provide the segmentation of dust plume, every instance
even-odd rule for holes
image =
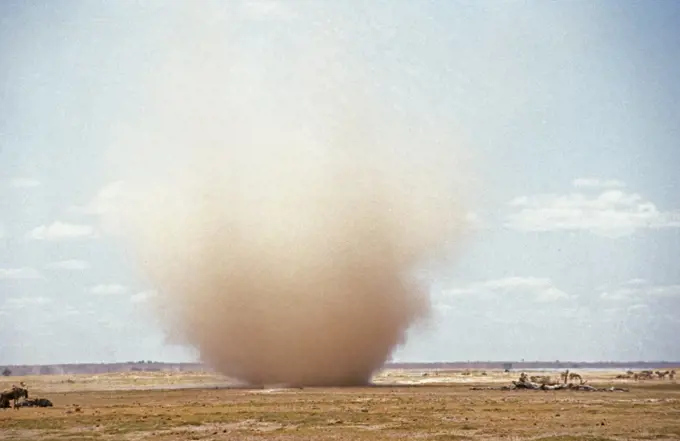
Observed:
[[[428,317],[430,307],[427,286],[413,275],[417,267],[452,246],[464,225],[461,192],[455,181],[462,175],[455,138],[445,126],[396,110],[370,73],[341,40],[319,35],[314,39],[299,38],[256,50],[243,51],[245,37],[214,38],[215,28],[185,25],[182,41],[174,41],[172,52],[154,72],[143,122],[129,126],[117,145],[119,167],[126,172],[127,198],[118,211],[121,230],[148,279],[160,293],[157,306],[171,338],[196,347],[202,360],[224,374],[252,384],[339,385],[365,384],[399,345],[404,343],[407,329]]]

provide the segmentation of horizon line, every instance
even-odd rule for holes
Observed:
[[[459,365],[464,364],[516,364],[520,365],[531,364],[557,365],[572,364],[581,364],[585,365],[602,364],[676,364],[680,365],[680,360],[599,360],[595,361],[591,360],[554,360],[550,361],[546,360],[467,360],[459,361],[393,361],[384,363],[381,367],[386,367],[398,365],[446,365],[455,364]],[[173,365],[194,365],[209,366],[208,364],[198,361],[174,361],[146,360],[131,361],[122,361],[62,362],[48,363],[0,364],[0,366],[9,367],[62,366],[93,365],[125,365],[150,364]]]

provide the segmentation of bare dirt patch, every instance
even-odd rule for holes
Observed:
[[[313,439],[357,440],[402,439],[453,440],[509,440],[572,441],[584,439],[589,441],[660,440],[680,438],[680,385],[670,381],[644,382],[626,382],[629,393],[518,390],[514,391],[470,390],[471,385],[498,384],[502,379],[515,379],[501,372],[489,372],[474,383],[459,372],[437,373],[445,381],[416,384],[419,379],[438,378],[434,373],[401,372],[376,377],[377,386],[361,388],[321,388],[254,390],[231,388],[225,382],[219,386],[178,388],[177,384],[192,385],[195,380],[172,379],[173,387],[163,389],[153,387],[140,391],[132,381],[129,390],[124,390],[125,382],[122,378],[114,378],[115,387],[109,388],[111,381],[88,383],[88,389],[79,389],[76,377],[72,391],[51,390],[58,378],[32,378],[34,395],[45,396],[53,401],[54,408],[27,408],[0,411],[0,440],[82,440],[208,440],[245,439],[305,440]],[[613,385],[607,374],[593,374],[588,378],[596,385]],[[205,384],[219,384],[219,378],[206,379]]]

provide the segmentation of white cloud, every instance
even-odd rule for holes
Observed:
[[[599,194],[592,195],[578,192],[563,195],[547,194],[517,197],[508,204],[516,211],[510,215],[506,226],[521,231],[567,231],[586,230],[598,235],[615,238],[631,234],[636,230],[647,228],[680,228],[680,212],[662,212],[652,203],[636,193],[628,193],[611,187],[621,187],[625,185],[619,181],[599,181],[591,179],[577,179],[573,184],[577,187],[587,187],[600,189]]]
[[[91,287],[88,291],[92,294],[105,296],[110,295],[120,295],[128,293],[128,288],[122,285],[118,284],[102,284]]]
[[[74,224],[57,221],[49,225],[43,225],[35,228],[28,233],[28,237],[35,240],[53,240],[51,241],[62,240],[75,239],[96,237],[96,232],[95,228],[89,225]]]
[[[45,266],[47,267],[45,268],[58,270],[81,271],[90,268],[90,264],[88,262],[81,260],[72,259],[70,260],[65,260],[53,262]]]
[[[98,218],[99,226],[100,231],[106,234],[115,234],[119,232],[123,222],[125,214],[136,211],[127,209],[136,204],[144,203],[139,198],[140,192],[135,190],[133,186],[128,182],[121,180],[117,180],[109,183],[102,187],[92,199],[88,203],[83,206],[70,207],[68,212],[78,215],[83,215],[94,216]]]
[[[680,299],[680,284],[674,284],[672,285],[664,285],[650,286],[646,291],[647,295],[656,298],[676,298]]]
[[[605,301],[620,302],[627,302],[638,303],[644,301],[671,299],[680,299],[680,284],[674,284],[660,285],[652,284],[642,279],[632,279],[612,289],[605,290],[600,294],[600,298]]]
[[[474,212],[467,212],[464,217],[464,222],[469,229],[476,230],[480,230],[486,228],[486,224],[479,214]]]
[[[44,297],[16,297],[7,299],[5,306],[8,306],[14,309],[21,309],[36,306],[40,306],[52,303],[52,299]]]
[[[641,278],[634,278],[624,282],[624,284],[622,285],[638,286],[647,284],[647,281],[645,279]]]
[[[620,287],[612,290],[603,291],[600,295],[601,300],[617,302],[628,300],[633,300],[638,290]]]
[[[80,207],[72,207],[70,211],[76,214],[99,215],[104,215],[116,211],[119,207],[122,200],[129,191],[128,184],[121,180],[117,181],[114,181],[102,187],[92,200],[87,205]]]
[[[5,279],[5,280],[10,279],[14,280],[27,279],[44,279],[41,273],[35,269],[23,267],[24,268],[0,268],[0,280]]]
[[[130,301],[133,303],[144,303],[148,301],[157,295],[157,292],[153,290],[146,290],[148,291],[143,291],[135,294],[130,297]]]
[[[15,178],[10,181],[9,185],[14,188],[32,188],[40,186],[41,182],[37,180],[29,178]]]
[[[60,316],[68,316],[81,315],[82,311],[70,305],[68,305],[56,313]]]
[[[566,299],[570,297],[567,293],[557,288],[549,278],[527,277],[507,277],[501,279],[491,280],[483,282],[475,282],[461,288],[456,288],[446,291],[446,294],[453,296],[484,296],[491,297],[506,296],[510,298],[527,297],[534,301],[541,302],[551,302]]]
[[[648,314],[650,313],[650,309],[648,305],[644,304],[634,304],[626,308],[626,312],[630,314],[636,313],[637,314]]]

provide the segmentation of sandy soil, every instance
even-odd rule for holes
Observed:
[[[518,374],[495,371],[481,372],[384,371],[375,377],[375,387],[292,389],[280,388],[244,389],[221,377],[208,374],[141,373],[88,376],[57,376],[11,377],[0,382],[2,390],[22,380],[26,383],[32,397],[44,397],[53,401],[54,408],[28,408],[0,410],[0,439],[67,440],[71,439],[132,440],[182,440],[263,439],[293,440],[312,439],[371,440],[398,438],[405,439],[459,440],[470,439],[493,440],[639,440],[680,439],[680,385],[670,380],[633,381],[614,379],[619,372],[578,372],[596,387],[614,385],[629,388],[630,392],[522,391],[472,391],[471,386],[509,384]],[[559,376],[556,370],[529,374]]]

